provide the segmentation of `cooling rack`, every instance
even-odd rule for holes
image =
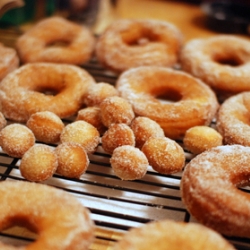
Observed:
[[[102,148],[101,143],[94,154],[89,154],[90,164],[86,173],[82,175],[80,179],[69,179],[56,174],[44,183],[64,190],[75,196],[84,206],[88,207],[96,226],[96,239],[90,249],[106,250],[111,249],[113,245],[130,227],[136,227],[153,220],[172,219],[176,221],[195,222],[195,219],[189,214],[181,200],[180,191],[180,187],[181,173],[170,175],[163,175],[156,172],[149,166],[148,171],[144,178],[134,181],[123,181],[116,177],[112,171],[109,160],[110,156]],[[13,158],[7,155],[0,148],[0,180],[23,180],[19,170],[20,159]],[[36,239],[36,235],[24,228],[14,227],[0,233],[0,240],[7,243],[21,246],[26,245]],[[93,58],[90,62],[81,66],[85,69],[94,77],[97,82],[107,82],[111,84],[115,84],[117,76],[106,70]],[[242,250],[250,249],[250,239],[231,237],[226,237],[237,249]],[[193,157],[190,153],[185,152],[187,163]],[[73,118],[63,121],[66,123],[71,123]],[[182,141],[177,142],[182,146]],[[57,145],[49,145],[53,147]]]

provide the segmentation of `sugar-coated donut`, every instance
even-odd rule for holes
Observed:
[[[143,144],[151,137],[165,137],[163,129],[162,129],[158,123],[154,121],[147,117],[146,117],[139,116],[132,120],[132,121],[130,126],[135,136],[136,143],[136,147],[141,148],[142,148]]]
[[[110,159],[111,166],[116,176],[123,180],[134,180],[143,178],[147,171],[148,167],[148,161],[146,157],[143,152],[139,149],[130,145],[124,145],[119,147],[118,147],[114,150],[112,155]]]
[[[223,144],[223,139],[221,134],[213,128],[212,127],[204,126],[195,126],[187,130],[184,136],[183,141],[184,148],[194,154],[199,154],[206,150],[207,150],[213,147],[220,146]]]
[[[101,116],[102,121],[105,126],[108,127],[113,123],[124,123],[128,125],[130,125],[131,121],[133,120],[135,116],[132,105],[125,99],[118,96],[112,96],[104,99],[100,104]]]
[[[87,250],[94,239],[94,224],[90,216],[89,210],[85,207],[72,195],[62,190],[43,184],[33,183],[22,181],[2,181],[0,184],[1,200],[0,227],[1,231],[14,226],[21,226],[26,228],[38,235],[37,239],[31,242],[26,246],[14,246],[0,241],[0,248],[4,250],[29,249],[30,250],[44,249],[49,250]]]
[[[149,250],[153,249],[164,250],[209,250],[213,249],[220,250],[236,250],[226,239],[224,239],[221,235],[214,231],[202,225],[196,223],[192,223],[178,222],[170,220],[164,220],[160,221],[151,222],[136,228],[131,228],[114,246],[113,250]]]
[[[186,73],[171,69],[162,67],[150,66],[144,66],[124,71],[117,80],[116,86],[121,96],[126,99],[132,104],[135,114],[139,116],[145,116],[155,121],[161,126],[164,131],[166,136],[172,139],[178,139],[183,137],[187,129],[196,125],[208,125],[214,117],[218,108],[218,102],[214,92],[205,84],[199,80],[191,76]],[[165,102],[158,99],[163,97]]]
[[[29,30],[22,35],[17,40],[16,47],[20,58],[23,63],[38,62],[44,62],[63,63],[80,65],[87,61],[89,61],[93,53],[95,45],[95,38],[89,29],[83,25],[79,25],[68,20],[58,16],[54,16],[42,20],[36,24]]]
[[[70,178],[80,178],[80,177],[86,170],[89,164],[89,159],[86,150],[79,144],[70,142],[66,142],[61,144],[56,147],[55,152],[57,156],[58,162],[58,166],[56,172],[61,175]]]
[[[182,199],[188,210],[198,221],[207,226],[212,228],[221,233],[226,235],[244,237],[250,237],[250,197],[248,193],[238,189],[239,188],[249,184],[250,168],[249,170],[250,152],[250,147],[246,147],[239,145],[227,145],[216,147],[206,151],[193,158],[186,166],[181,181],[181,189]]]
[[[23,157],[24,153],[35,144],[35,137],[32,131],[27,127],[24,125],[15,123],[5,126],[0,132],[0,147],[1,145],[3,151],[10,156],[14,157],[19,158]]]
[[[2,112],[0,112],[0,130],[6,126],[7,124],[7,122]]]
[[[150,137],[144,144],[141,150],[146,156],[150,165],[151,165],[154,170],[162,174],[171,174],[179,172],[181,172],[185,164],[185,156],[183,148],[175,141],[171,139],[164,137]]]
[[[7,75],[0,84],[0,103],[4,116],[9,119],[21,122],[26,122],[29,118],[31,114],[42,111],[50,111],[62,118],[68,117],[75,114],[83,104],[83,97],[88,87],[96,82],[88,72],[81,68],[73,65],[46,63],[34,63],[24,65]]]
[[[216,125],[218,130],[223,137],[224,144],[238,144],[246,146],[250,146],[250,138],[249,111],[244,100],[249,94],[248,92],[244,92],[233,96],[227,99],[222,103],[218,112]]]
[[[115,148],[125,145],[135,146],[135,138],[134,134],[132,130],[127,124],[121,123],[114,123],[110,125],[107,131],[103,134],[102,139],[102,146],[105,152],[112,154]]]
[[[8,74],[17,68],[18,68],[19,64],[19,58],[15,49],[8,47],[7,47],[0,43],[0,81]]]
[[[99,106],[102,101],[106,98],[112,96],[118,96],[118,92],[114,86],[108,83],[103,82],[99,82],[98,84],[92,85],[88,88],[87,92],[84,98],[84,102],[86,106],[90,107],[91,106]]]
[[[71,142],[78,143],[89,153],[93,153],[96,149],[100,141],[100,134],[98,130],[92,125],[89,123],[82,120],[78,120],[71,123],[65,126],[60,136],[60,140],[62,143],[67,142]]]
[[[48,111],[40,111],[42,112],[38,112],[31,115],[26,124],[28,128],[30,128],[34,134],[36,138],[36,140],[47,143],[56,143],[60,141],[60,135],[64,127],[64,123],[62,121],[57,115],[52,112]]]
[[[250,76],[250,43],[248,40],[231,35],[218,35],[213,37],[202,39],[195,39],[187,42],[182,50],[180,58],[181,58],[181,66],[183,70],[188,72],[201,79],[207,84],[211,86],[218,94],[225,96],[239,93],[240,92],[250,90],[250,84],[248,80]]]
[[[52,177],[52,176],[55,172],[58,166],[58,161],[57,156],[54,151],[54,149],[47,145],[41,144],[35,144],[26,151],[23,156],[19,167],[22,176],[26,179],[30,181],[37,182],[41,182],[46,180]]]
[[[121,72],[130,68],[146,65],[165,66],[173,66],[177,63],[182,43],[182,34],[178,28],[169,22],[164,21],[147,19],[143,20],[137,19],[121,19],[112,23],[100,37],[97,42],[96,49],[96,54],[99,61],[106,67],[117,72]]]

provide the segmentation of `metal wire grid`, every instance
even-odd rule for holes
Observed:
[[[77,197],[82,204],[90,209],[92,218],[100,232],[103,228],[104,233],[98,233],[95,240],[101,244],[94,245],[92,249],[109,249],[116,240],[131,227],[136,227],[153,220],[170,219],[189,222],[195,220],[190,216],[181,200],[179,185],[181,178],[181,173],[172,175],[163,175],[156,172],[150,167],[145,177],[140,180],[132,181],[123,181],[116,177],[112,171],[109,161],[110,156],[104,152],[100,143],[97,150],[94,154],[89,154],[90,164],[88,169],[84,175],[79,179],[69,179],[56,174],[51,179],[47,180],[44,184],[55,186],[64,190]],[[22,180],[19,169],[20,160],[10,157],[1,151],[0,154],[0,180],[13,179]],[[95,79],[98,82],[106,82],[114,84],[117,78],[114,74],[105,70],[94,59],[83,66]],[[13,244],[26,245],[36,237],[29,233],[19,231],[16,233],[12,228],[11,232],[7,230],[0,233],[0,240],[4,242],[10,242]],[[243,250],[250,249],[250,239],[246,239],[231,237],[228,240],[235,245],[236,249]],[[191,154],[185,151],[187,163],[192,158]],[[66,120],[65,124],[72,121]],[[57,145],[49,145],[55,147]]]

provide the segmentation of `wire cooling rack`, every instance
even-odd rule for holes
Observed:
[[[153,220],[172,219],[177,221],[194,222],[196,221],[190,216],[181,200],[180,191],[179,187],[181,178],[181,173],[170,175],[163,175],[156,172],[150,168],[144,178],[134,181],[123,181],[116,177],[112,171],[109,160],[111,156],[104,152],[100,143],[95,154],[89,154],[90,164],[86,173],[82,175],[80,179],[69,179],[56,174],[44,183],[50,185],[57,187],[66,191],[77,197],[82,204],[90,209],[92,218],[96,225],[96,240],[90,249],[112,249],[112,245],[131,227],[136,227]],[[19,180],[23,179],[19,170],[20,159],[13,158],[0,151],[0,180]],[[0,240],[9,244],[26,245],[35,239],[36,235],[23,228],[14,227],[0,233]],[[107,71],[100,66],[94,58],[91,61],[83,66],[95,79],[98,82],[107,82],[111,84],[115,84],[117,76]],[[237,249],[242,250],[250,249],[250,239],[229,237],[228,239]],[[186,163],[193,157],[190,153],[186,152]],[[69,123],[73,120],[65,120],[65,123]],[[182,145],[181,141],[177,142]],[[49,145],[55,147],[57,145]]]

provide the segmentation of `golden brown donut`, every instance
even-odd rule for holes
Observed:
[[[135,138],[134,134],[132,130],[127,124],[121,123],[114,123],[110,125],[107,131],[103,134],[102,139],[102,146],[105,152],[112,154],[115,148],[120,147],[118,146],[126,145],[135,146]]]
[[[141,150],[146,156],[150,165],[151,165],[154,170],[162,174],[171,174],[179,172],[181,172],[184,166],[185,162],[185,156],[183,148],[176,142],[175,141],[165,137],[150,137],[144,144]]]
[[[88,153],[93,153],[96,149],[100,141],[100,135],[98,131],[94,126],[89,123],[82,120],[78,120],[78,121],[73,122],[64,127],[64,128],[60,136],[60,139],[62,143],[67,142],[77,143],[81,145]]]
[[[89,29],[83,25],[79,25],[68,20],[58,16],[54,16],[42,20],[36,24],[29,30],[22,35],[17,40],[16,47],[20,58],[23,63],[40,62],[66,63],[71,64],[80,65],[87,61],[89,61],[93,53],[95,45],[95,38]]]
[[[14,226],[21,226],[26,228],[38,235],[37,239],[26,246],[14,246],[0,241],[0,248],[3,250],[18,250],[16,249],[31,250],[45,249],[48,250],[87,250],[94,239],[94,224],[90,216],[89,210],[82,205],[74,196],[62,190],[43,184],[33,183],[21,181],[2,181],[0,184],[1,200],[0,227],[1,231]]]
[[[54,151],[54,149],[47,145],[41,144],[35,144],[25,152],[21,160],[21,162],[19,168],[22,176],[26,179],[33,182],[41,182],[46,180],[53,176],[58,166],[58,161],[57,156]]]
[[[184,136],[183,141],[184,148],[194,154],[199,154],[206,150],[207,150],[213,147],[220,146],[223,144],[223,139],[221,134],[213,128],[206,126],[195,126],[187,130]]]
[[[56,143],[60,141],[60,135],[64,127],[64,123],[62,121],[57,115],[52,112],[48,111],[41,111],[43,112],[38,112],[31,115],[26,124],[29,129],[33,132],[37,140],[42,142],[49,143]]]
[[[147,19],[121,19],[112,23],[100,37],[97,42],[96,49],[96,54],[99,61],[106,67],[117,72],[121,72],[131,68],[146,65],[165,66],[173,66],[177,63],[182,43],[182,34],[178,28],[172,24],[164,21]]]
[[[250,90],[250,84],[248,80],[250,76],[250,43],[248,40],[231,35],[217,35],[209,38],[195,39],[190,41],[185,44],[180,56],[181,64],[182,69],[203,80],[207,84],[212,87],[215,91],[224,96],[228,95],[237,94],[237,93]]]
[[[140,148],[141,149],[144,143],[151,137],[166,137],[164,136],[164,132],[163,130],[158,123],[154,121],[147,117],[146,117],[139,116],[132,120],[132,121],[130,126],[135,136],[136,142],[136,147]]]
[[[70,178],[80,178],[80,177],[86,170],[89,164],[89,159],[86,150],[79,144],[70,142],[66,142],[61,144],[56,147],[55,152],[57,156],[58,162],[58,166],[56,172],[61,175]]]
[[[223,102],[218,112],[217,121],[216,127],[219,132],[223,137],[224,144],[238,144],[246,146],[250,146],[250,134],[249,115],[249,111],[244,100],[249,94],[248,92],[244,92],[230,97]]]
[[[19,158],[23,157],[24,153],[35,144],[35,137],[33,133],[29,128],[24,125],[20,124],[14,124],[16,123],[5,126],[0,132],[0,145],[5,153],[13,157]]]
[[[19,64],[19,58],[15,49],[7,47],[0,43],[0,81],[8,74],[17,68],[18,68]]]
[[[250,237],[250,198],[249,194],[238,189],[239,188],[249,184],[250,168],[249,170],[250,152],[250,147],[246,147],[239,145],[227,145],[216,147],[206,151],[193,158],[186,166],[181,181],[181,189],[182,199],[188,210],[200,223],[212,228],[221,233],[229,236]]]
[[[173,139],[178,139],[183,137],[188,128],[198,125],[206,125],[210,124],[215,115],[218,108],[218,101],[213,91],[205,84],[199,80],[183,72],[163,67],[149,66],[144,66],[124,71],[117,80],[116,86],[121,96],[126,99],[132,104],[134,111],[137,116],[145,116],[155,121],[161,126],[165,133],[166,137]],[[159,99],[164,98],[164,102]]]
[[[148,161],[146,157],[143,152],[136,148],[130,145],[124,145],[114,149],[113,153],[110,159],[111,166],[116,176],[123,180],[134,180],[143,178],[147,171],[148,167]]]
[[[162,220],[148,223],[139,227],[130,229],[123,237],[122,239],[115,244],[113,250],[149,250],[153,249],[164,250],[209,250],[213,249],[220,250],[235,250],[235,248],[225,239],[219,234],[213,230],[196,223],[192,223],[178,222],[170,220]]]
[[[21,122],[26,122],[33,113],[44,111],[50,111],[62,118],[68,117],[75,114],[83,104],[83,98],[89,86],[95,83],[94,79],[88,72],[81,68],[73,65],[46,63],[35,63],[24,65],[7,75],[0,84],[0,103],[4,116],[9,119]]]

